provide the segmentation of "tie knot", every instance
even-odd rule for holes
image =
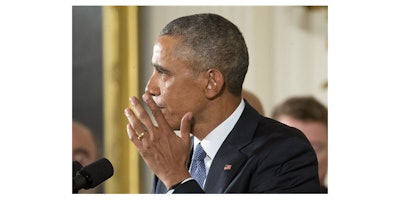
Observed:
[[[202,147],[200,143],[199,142],[196,146],[195,151],[193,155],[192,160],[199,160],[203,161],[206,156],[206,154]]]

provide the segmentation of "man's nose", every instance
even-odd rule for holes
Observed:
[[[157,83],[157,79],[154,72],[148,81],[145,89],[145,90],[146,93],[150,93],[152,96],[156,96],[160,95],[160,91],[158,85],[157,86],[158,81]]]

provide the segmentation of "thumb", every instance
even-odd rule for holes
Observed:
[[[192,121],[192,115],[193,115],[190,111],[183,116],[183,117],[181,121],[181,125],[180,130],[182,139],[186,141],[190,141],[190,137]]]

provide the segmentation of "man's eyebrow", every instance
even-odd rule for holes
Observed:
[[[153,64],[154,68],[159,72],[161,73],[165,73],[170,74],[171,72],[163,67],[159,65],[155,64]]]

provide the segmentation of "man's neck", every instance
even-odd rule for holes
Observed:
[[[206,137],[209,133],[230,116],[236,109],[239,105],[242,99],[241,95],[240,97],[231,95],[229,96],[225,96],[225,98],[221,97],[217,98],[218,99],[211,100],[207,106],[207,111],[203,112],[208,114],[200,117],[194,118],[194,123],[192,129],[192,134],[201,140]]]

